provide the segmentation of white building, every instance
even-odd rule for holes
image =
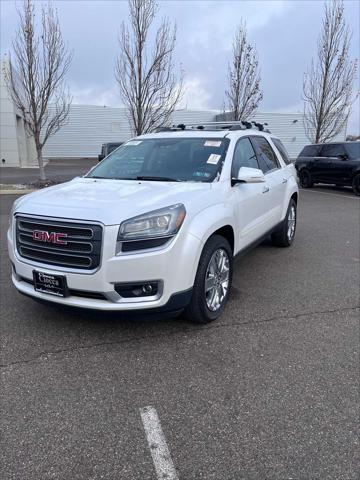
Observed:
[[[88,105],[72,105],[68,124],[63,127],[57,134],[49,139],[44,149],[44,158],[71,158],[96,157],[100,151],[102,143],[121,141],[127,141],[131,136],[131,132],[125,109]],[[305,133],[303,122],[303,113],[287,113],[261,112],[254,116],[254,120],[261,123],[267,123],[270,130],[273,134],[281,138],[288,151],[291,158],[296,158],[301,150],[309,141]],[[171,123],[175,125],[180,124],[200,124],[215,121],[221,112],[213,110],[198,110],[184,109],[175,111]],[[345,128],[334,140],[345,141]]]
[[[29,137],[25,129],[24,121],[21,112],[17,110],[10,97],[4,81],[3,72],[3,68],[0,68],[0,166],[9,167],[27,167],[37,165],[35,144],[32,137]]]
[[[63,126],[54,136],[49,138],[43,150],[44,159],[65,158],[94,158],[99,154],[103,143],[129,140],[131,136],[130,128],[125,109],[88,105],[72,105],[67,125]],[[21,112],[17,111],[8,94],[1,70],[0,95],[1,99],[0,110],[0,165],[24,167],[37,165],[35,145],[32,138],[27,137]],[[309,143],[304,130],[302,113],[286,113],[262,112],[256,114],[253,119],[261,123],[267,123],[270,130],[273,134],[281,138],[287,149],[291,158],[295,158],[304,146]],[[222,112],[213,110],[194,110],[182,109],[174,112],[171,124],[200,124],[215,121]],[[345,130],[335,138],[335,140],[345,141]]]

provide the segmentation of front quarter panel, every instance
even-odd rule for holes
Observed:
[[[188,232],[200,240],[204,245],[213,233],[225,226],[229,225],[233,228],[235,236],[236,234],[234,222],[234,217],[232,213],[231,205],[225,202],[222,202],[205,208],[193,216],[188,226]]]

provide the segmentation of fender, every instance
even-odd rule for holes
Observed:
[[[211,205],[197,213],[192,219],[190,225],[188,225],[188,232],[200,240],[204,245],[213,233],[225,226],[231,226],[234,232],[235,241],[236,243],[236,228],[234,222],[234,217],[231,206],[227,203],[223,203]]]
[[[285,196],[284,197],[284,201],[281,218],[283,220],[285,217],[289,204],[290,200],[294,193],[296,193],[299,197],[299,191],[297,182],[294,176],[292,175],[288,178],[287,187],[287,191]]]

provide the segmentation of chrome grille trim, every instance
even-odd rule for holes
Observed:
[[[44,222],[38,221],[29,220],[25,217],[16,217],[19,219],[18,226],[19,230],[24,232],[31,233],[35,229],[30,229],[22,226],[22,224],[31,224],[35,225],[42,224],[51,227],[63,229],[63,226],[57,223],[48,222],[47,220],[42,221]],[[86,230],[92,233],[88,236],[71,236],[72,238],[77,239],[86,239],[88,240],[93,238],[94,234],[93,228],[83,227],[76,226],[69,222],[63,222],[67,224],[69,229],[80,230]]]
[[[85,223],[76,223],[64,220],[49,220],[42,218],[28,217],[16,215],[16,243],[18,254],[23,258],[39,263],[56,266],[86,270],[93,270],[100,266],[103,229],[101,225]],[[34,231],[48,232],[50,234],[55,232],[67,235],[65,244],[37,240],[32,236]]]

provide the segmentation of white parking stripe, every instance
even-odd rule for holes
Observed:
[[[321,194],[331,196],[337,196],[341,198],[345,198],[355,200],[359,200],[359,197],[353,196],[344,195],[340,194],[331,193],[319,191],[309,189],[305,189],[301,188],[301,192],[305,192]]]
[[[158,415],[154,407],[149,406],[140,409],[140,413],[145,432],[155,468],[158,480],[179,480],[176,470],[172,461],[168,447],[163,433]]]

